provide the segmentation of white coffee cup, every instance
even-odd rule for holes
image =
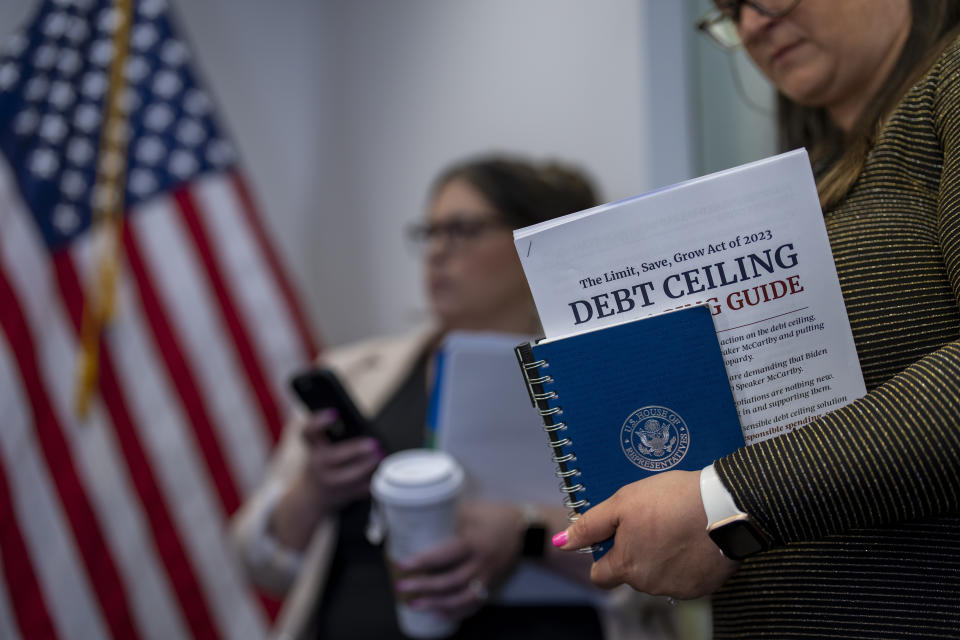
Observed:
[[[386,553],[390,560],[401,562],[434,547],[452,537],[456,529],[457,502],[463,488],[464,472],[454,458],[445,452],[425,449],[412,449],[393,454],[383,460],[372,478],[371,491],[379,514],[386,529]],[[458,622],[430,611],[418,611],[398,601],[397,612],[399,626],[404,633],[415,638],[438,638],[450,635],[457,630]]]

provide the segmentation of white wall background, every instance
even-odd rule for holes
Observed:
[[[557,156],[583,165],[596,179],[606,200],[621,198],[692,176],[697,163],[691,140],[691,21],[689,3],[670,0],[372,0],[172,0],[184,32],[191,42],[200,71],[218,99],[222,118],[239,147],[263,213],[309,305],[312,318],[326,344],[337,344],[375,333],[398,331],[426,317],[419,263],[403,242],[404,227],[423,213],[425,189],[435,173],[448,161],[486,150],[522,151],[538,157]],[[0,5],[0,37],[9,34],[38,0],[4,0]]]

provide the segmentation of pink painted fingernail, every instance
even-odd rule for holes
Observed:
[[[568,535],[566,530],[556,533],[552,538],[552,544],[556,547],[561,547],[566,544],[568,539]]]

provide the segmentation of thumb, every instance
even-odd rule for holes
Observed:
[[[565,530],[554,535],[552,539],[554,546],[566,551],[590,546],[613,536],[619,523],[619,518],[611,502],[612,498],[591,508],[580,516],[578,520]]]

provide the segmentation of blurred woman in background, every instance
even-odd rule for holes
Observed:
[[[401,638],[394,615],[394,596],[463,621],[457,638],[578,638],[602,636],[600,621],[594,606],[495,606],[487,603],[488,593],[516,568],[529,527],[563,527],[567,512],[556,503],[535,506],[535,514],[506,503],[463,504],[459,539],[436,554],[423,556],[394,590],[382,551],[363,536],[370,510],[369,483],[372,472],[387,453],[423,446],[432,355],[445,334],[452,330],[482,330],[539,336],[539,320],[512,240],[512,230],[598,204],[591,183],[580,170],[553,162],[539,164],[508,156],[486,156],[454,165],[439,175],[430,192],[427,220],[412,229],[413,239],[425,248],[426,284],[435,324],[406,336],[378,338],[330,351],[321,362],[336,371],[372,423],[376,438],[356,438],[332,444],[322,434],[337,417],[327,411],[291,422],[273,462],[268,480],[236,516],[234,531],[242,559],[254,581],[274,592],[287,594],[279,626],[290,637],[355,638]],[[547,544],[537,560],[543,565],[586,581],[589,560],[562,554]]]

